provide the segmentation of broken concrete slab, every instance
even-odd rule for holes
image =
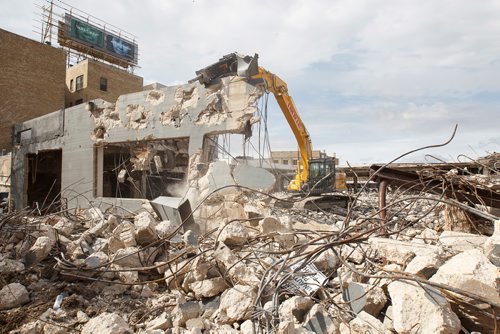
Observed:
[[[227,162],[223,161],[215,161],[210,164],[206,173],[203,177],[198,180],[198,185],[200,189],[200,197],[204,198],[216,190],[225,187],[236,185],[231,173],[231,167]],[[235,191],[235,189],[231,187],[227,189],[217,192],[220,194],[230,193]]]
[[[417,254],[422,255],[441,255],[443,252],[442,248],[437,246],[408,242],[378,237],[372,237],[367,240],[372,250],[376,250],[380,256],[391,262],[399,264],[404,264]]]
[[[238,163],[234,169],[232,174],[234,178],[234,182],[238,185],[265,192],[272,190],[276,181],[274,175],[268,171],[262,168],[250,166],[244,163]]]
[[[30,302],[29,294],[25,286],[19,283],[11,283],[4,286],[0,291],[0,299],[1,301],[0,306],[0,310],[6,310],[21,306],[25,304]]]
[[[487,239],[487,237],[481,235],[461,232],[453,231],[445,231],[440,234],[439,238],[439,242],[444,246],[448,247],[454,251],[460,252],[475,248],[481,248]]]
[[[500,280],[500,275],[496,266],[492,264],[484,254],[479,249],[473,249],[457,254],[439,267],[438,271],[430,278],[431,282],[441,283],[453,286],[487,298],[494,298],[500,300],[497,293],[499,288]]]
[[[84,263],[87,269],[93,269],[101,267],[103,265],[109,261],[109,258],[106,253],[102,252],[96,252],[91,255],[85,259]]]
[[[414,333],[451,333],[458,334],[461,328],[460,320],[457,316],[451,309],[450,305],[444,296],[437,290],[427,285],[423,285],[425,289],[416,282],[406,281],[396,281],[388,285],[389,294],[392,302],[393,312],[393,321],[394,327],[398,333],[403,333],[407,334]]]

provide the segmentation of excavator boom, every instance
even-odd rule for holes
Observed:
[[[311,162],[316,167],[314,171],[319,171],[323,174],[330,168],[320,167],[326,162],[325,157],[321,162],[312,159],[312,143],[308,132],[298,113],[292,98],[289,94],[286,83],[279,77],[263,68],[258,66],[258,56],[256,53],[253,57],[247,56],[242,56],[236,53],[232,53],[223,57],[217,62],[196,72],[197,77],[189,81],[191,82],[198,81],[203,84],[207,85],[211,84],[216,80],[222,77],[236,75],[256,84],[263,84],[269,92],[273,93],[296,139],[299,149],[300,159],[297,165],[297,173],[295,177],[288,186],[288,190],[293,191],[300,191],[309,186],[308,181],[310,178],[310,168]],[[317,177],[312,176],[311,179],[317,179]],[[330,176],[334,174],[334,168],[333,171]]]
[[[251,77],[254,79],[261,78],[265,81],[267,89],[274,95],[296,139],[299,148],[300,162],[297,167],[297,174],[294,180],[292,180],[288,187],[288,190],[295,191],[299,191],[302,189],[302,185],[308,180],[309,168],[309,161],[312,157],[312,145],[309,133],[308,132],[298,113],[292,98],[289,94],[286,83],[276,75],[268,71],[261,67],[258,67],[258,74]]]

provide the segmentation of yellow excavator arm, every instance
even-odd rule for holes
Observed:
[[[258,73],[250,77],[254,79],[262,78],[266,82],[266,87],[275,97],[296,139],[299,148],[300,160],[297,166],[297,173],[295,179],[291,181],[288,187],[288,190],[295,191],[301,191],[303,183],[307,182],[309,173],[309,161],[312,157],[312,143],[308,132],[298,113],[292,98],[288,93],[288,89],[286,83],[276,75],[268,71],[261,67],[258,67]]]

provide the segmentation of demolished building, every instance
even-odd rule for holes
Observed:
[[[498,209],[500,201],[498,171],[492,168],[489,176],[461,175],[457,169],[410,174],[376,165],[370,178],[398,186],[379,188],[379,194],[363,189],[356,193],[346,209],[330,207],[316,211],[276,203],[297,201],[266,192],[275,179],[269,172],[243,164],[232,167],[224,161],[216,161],[219,144],[216,137],[230,132],[250,137],[252,125],[259,121],[257,103],[264,90],[236,77],[226,77],[207,87],[194,83],[171,87],[160,87],[121,96],[114,104],[98,99],[17,125],[12,180],[16,211],[0,217],[0,329],[10,333],[155,333],[422,333],[497,332],[500,316],[499,284],[500,222],[495,211],[481,212],[480,205]],[[470,206],[459,204],[466,189]],[[194,206],[182,212],[186,198]]]
[[[15,132],[17,140],[13,155],[12,182],[15,209],[38,205],[41,211],[61,200],[67,208],[84,208],[94,204],[105,210],[110,207],[132,211],[139,209],[144,199],[152,199],[158,196],[186,196],[189,189],[191,198],[196,198],[200,192],[197,182],[198,177],[207,171],[209,163],[216,158],[217,136],[226,133],[249,133],[252,124],[258,120],[255,115],[257,99],[263,94],[263,90],[244,81],[225,78],[218,83],[208,87],[195,83],[144,91],[120,96],[115,104],[99,99],[80,105],[65,109],[16,125]]]

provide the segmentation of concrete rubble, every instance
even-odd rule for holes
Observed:
[[[494,327],[494,319],[485,311],[489,307],[498,310],[500,273],[495,259],[498,231],[490,236],[470,233],[443,231],[433,225],[441,216],[438,211],[416,220],[409,216],[425,210],[429,200],[423,200],[397,219],[398,229],[406,223],[407,228],[394,235],[367,234],[363,241],[343,244],[347,237],[337,238],[344,228],[336,223],[343,218],[335,213],[287,209],[265,205],[265,195],[240,190],[228,192],[197,209],[202,212],[228,197],[247,209],[222,219],[215,215],[209,225],[218,227],[199,234],[162,218],[145,209],[127,217],[103,212],[97,208],[75,215],[55,215],[38,217],[10,216],[3,224],[9,227],[2,235],[1,274],[4,279],[0,293],[2,302],[0,320],[6,332],[33,333],[63,333],[69,328],[88,333],[248,333],[265,328],[280,333],[458,333],[462,327],[487,333]],[[363,236],[363,229],[374,231],[368,218],[373,196],[368,193],[359,197],[355,213],[357,219],[347,224],[358,229],[350,238]],[[315,269],[328,279],[320,286],[310,287],[306,275],[315,275]],[[478,309],[463,307],[463,301],[483,305]],[[322,234],[332,247],[318,241],[310,243]],[[316,264],[314,271],[305,271],[304,262]],[[60,294],[63,299],[59,307],[53,305]],[[303,229],[311,220],[315,221],[310,230]],[[197,221],[207,223],[197,214]],[[474,301],[468,293],[481,299]]]
[[[202,160],[203,134],[192,135],[200,151],[181,141],[166,140],[130,147],[123,144],[129,131],[146,136],[148,129],[165,126],[185,135],[205,129],[209,133],[242,132],[247,124],[254,122],[255,101],[264,93],[225,78],[224,82],[232,87],[209,88],[192,84],[139,93],[112,104],[98,101],[91,110],[92,135],[85,139],[100,146],[115,135],[122,141],[113,147],[130,155],[129,165],[116,168],[116,183],[140,186],[139,179],[168,170],[184,183],[169,184],[169,196],[163,193],[150,200],[133,196],[105,204],[92,197],[80,201],[88,205],[71,207],[45,215],[36,212],[18,211],[0,216],[0,332],[5,333],[153,333],[431,333],[493,333],[500,321],[499,218],[481,206],[453,206],[439,194],[389,191],[386,217],[379,217],[377,192],[367,189],[351,195],[348,209],[332,207],[315,211],[277,203],[298,201],[287,194],[270,193],[276,180],[269,171],[243,164],[230,165],[224,161]],[[467,179],[499,190],[491,180],[477,177]],[[119,205],[133,200],[134,206],[123,210]],[[183,165],[173,164],[177,158]]]

